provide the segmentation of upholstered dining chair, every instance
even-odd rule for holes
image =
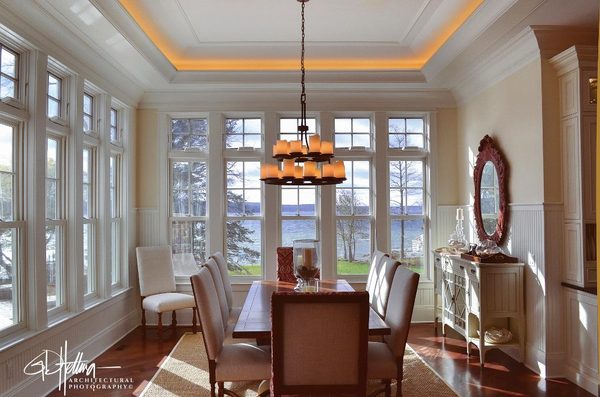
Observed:
[[[211,386],[211,397],[216,395],[216,383],[219,387],[219,397],[225,394],[236,396],[232,391],[224,389],[224,382],[249,381],[260,381],[270,379],[271,373],[271,363],[270,352],[268,348],[261,348],[248,344],[240,343],[224,345],[225,336],[223,322],[216,289],[210,271],[207,267],[202,267],[200,272],[190,277],[193,293],[200,315],[200,322],[203,330],[202,334],[209,365],[209,379]],[[267,391],[260,395],[269,395]]]
[[[368,290],[370,297],[370,302],[371,306],[380,317],[385,319],[386,312],[388,304],[390,291],[393,278],[397,268],[400,266],[400,263],[386,255],[381,257],[381,259],[376,267],[375,271]]]
[[[375,291],[375,285],[376,285],[375,281],[380,268],[381,262],[384,257],[389,257],[388,254],[378,250],[375,250],[372,254],[370,267],[366,286],[365,290],[369,292],[370,295],[373,295]]]
[[[366,396],[366,375],[369,305],[367,292],[343,292],[300,294],[285,292],[276,292],[271,297],[272,329],[272,367],[271,396],[294,395],[347,395]]]
[[[175,327],[177,323],[176,318],[176,310],[185,309],[192,309],[193,315],[193,324],[192,328],[194,333],[196,332],[196,305],[193,296],[186,294],[176,292],[176,287],[172,259],[171,246],[153,246],[151,247],[136,247],[138,274],[140,287],[142,314],[142,325],[146,327],[146,310],[157,313],[158,319],[158,333],[162,333],[162,313],[172,311],[172,326]]]
[[[384,336],[384,342],[378,342],[368,341],[368,379],[379,379],[384,380],[385,397],[392,395],[390,386],[392,378],[397,380],[397,397],[402,396],[403,360],[419,279],[419,274],[400,266],[395,272],[392,283],[385,321],[391,327],[391,335]]]
[[[227,263],[223,255],[219,250],[210,256],[217,264],[219,268],[221,275],[224,287],[225,295],[228,307],[230,312],[235,309],[233,306],[233,293]],[[239,315],[239,309],[237,314]]]

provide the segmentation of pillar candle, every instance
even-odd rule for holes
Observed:
[[[339,160],[335,162],[334,169],[334,176],[337,178],[345,178],[345,169],[344,162],[340,160]]]
[[[332,142],[328,141],[321,141],[321,145],[320,146],[322,155],[323,154],[333,154],[333,146]]]
[[[294,164],[295,164],[293,159],[287,159],[283,161],[283,176],[286,177],[294,177]]]
[[[302,145],[301,141],[295,140],[297,141],[291,141],[290,143],[290,147],[289,149],[290,153],[302,153]]]
[[[323,167],[322,172],[323,170],[322,176],[325,178],[329,178],[334,176],[334,165],[332,164],[324,164]]]
[[[321,149],[321,141],[320,136],[315,134],[316,135],[311,135],[309,138],[309,146],[310,152],[319,152]]]
[[[315,177],[316,175],[316,163],[312,161],[306,161],[304,164],[304,176],[307,177]]]
[[[302,179],[303,175],[303,167],[298,165],[296,165],[294,171],[294,178],[298,179]]]
[[[268,164],[261,164],[260,171],[260,179],[263,180],[267,178],[268,170],[270,165]]]
[[[279,155],[288,154],[289,148],[289,142],[285,140],[278,140],[276,143],[275,147],[274,152],[275,155]]]

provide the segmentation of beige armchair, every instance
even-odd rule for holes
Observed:
[[[159,335],[162,331],[162,313],[172,311],[172,326],[175,327],[177,323],[176,318],[176,310],[191,308],[193,312],[193,332],[196,333],[196,305],[193,296],[186,294],[176,292],[176,287],[170,246],[155,246],[153,247],[137,247],[136,250],[141,299],[142,315],[142,325],[146,327],[146,310],[157,313],[158,319],[158,329]]]
[[[385,380],[385,396],[391,396],[390,386],[392,378],[397,380],[397,397],[402,396],[401,384],[403,377],[403,360],[406,343],[410,327],[411,319],[420,275],[404,267],[398,267],[394,275],[389,296],[389,303],[385,320],[391,329],[391,335],[385,336],[383,342],[368,342],[368,378]]]
[[[193,275],[190,279],[194,296],[199,310],[201,326],[203,330],[202,335],[208,359],[209,369],[209,381],[211,385],[211,397],[216,396],[216,383],[219,387],[219,395],[236,395],[232,392],[224,388],[224,381],[260,381],[270,379],[271,373],[271,364],[270,350],[244,343],[224,344],[225,337],[222,313],[217,296],[217,291],[208,267],[203,267],[198,274]]]

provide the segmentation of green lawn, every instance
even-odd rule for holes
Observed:
[[[369,271],[370,262],[356,261],[352,262],[345,260],[338,260],[337,265],[337,274],[342,275],[367,275]],[[243,267],[248,272],[238,271],[229,271],[231,276],[261,276],[261,266],[257,264],[255,265],[250,265]],[[418,273],[422,273],[424,269],[419,261],[414,263],[408,259],[408,268],[413,271]]]

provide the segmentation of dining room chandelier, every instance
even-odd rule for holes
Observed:
[[[310,0],[297,0],[301,5],[301,94],[300,98],[301,106],[301,115],[298,127],[298,140],[278,140],[273,146],[273,158],[277,160],[276,164],[269,163],[261,165],[260,174],[260,180],[273,185],[326,185],[339,184],[346,180],[344,162],[340,160],[334,161],[333,145],[331,141],[322,140],[318,134],[309,135],[306,113],[305,68],[304,62],[305,48],[305,4]]]

